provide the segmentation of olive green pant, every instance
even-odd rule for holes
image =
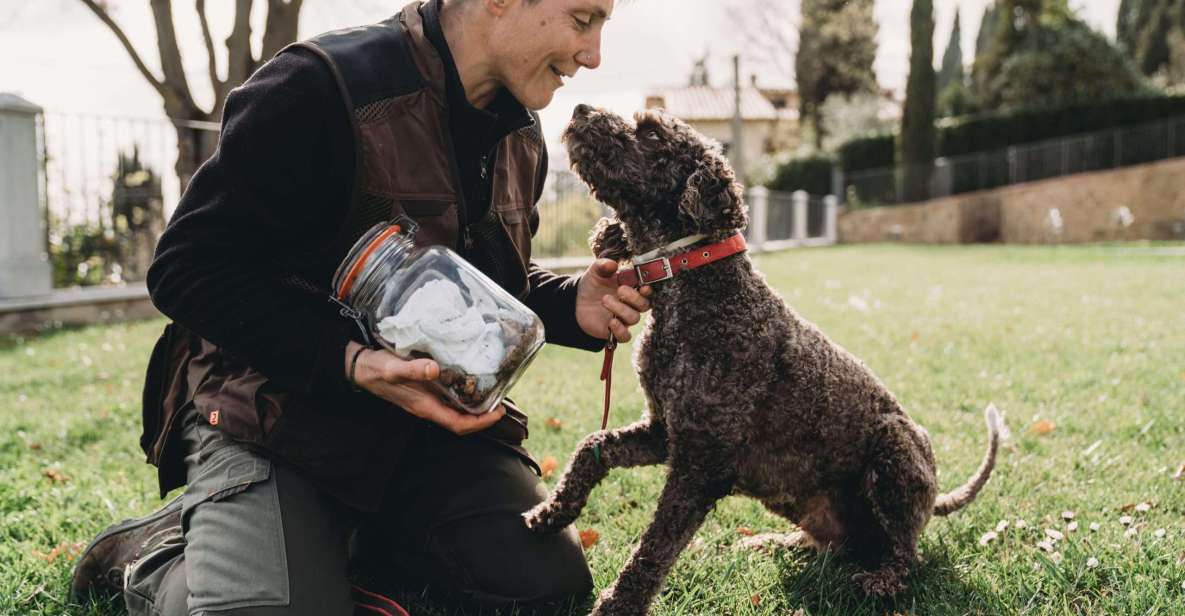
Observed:
[[[567,613],[569,604],[586,598],[593,584],[575,531],[541,537],[526,529],[519,515],[546,497],[546,488],[517,453],[477,437],[458,437],[433,427],[412,439],[402,467],[386,490],[379,513],[365,514],[349,509],[318,490],[291,467],[248,450],[205,423],[193,411],[183,418],[188,484],[183,497],[182,527],[172,531],[160,548],[135,563],[129,571],[125,598],[131,616],[231,615],[238,616],[348,616],[356,613],[350,590],[354,582],[384,594],[427,589],[436,597],[470,606],[514,606],[538,613]]]

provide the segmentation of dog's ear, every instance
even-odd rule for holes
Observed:
[[[747,224],[748,220],[741,187],[736,180],[734,171],[723,159],[715,155],[710,155],[688,179],[686,187],[679,200],[679,212],[690,220],[700,232],[710,232],[737,229],[743,229]]]
[[[630,259],[629,247],[627,243],[624,229],[619,221],[613,219],[602,217],[595,225],[589,240],[590,247],[597,258],[608,258],[619,262]]]

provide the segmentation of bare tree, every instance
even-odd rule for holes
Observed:
[[[794,77],[794,61],[797,45],[798,0],[729,0],[727,6],[731,19],[739,31],[746,34],[745,56],[767,65],[788,81]]]
[[[296,39],[303,0],[266,0],[267,11],[261,49],[258,56],[252,48],[250,15],[255,0],[235,0],[235,14],[231,32],[224,41],[227,57],[225,76],[220,76],[215,45],[206,15],[205,0],[194,0],[208,59],[208,72],[213,91],[213,103],[210,109],[202,109],[195,101],[183,68],[183,62],[174,27],[172,0],[149,0],[157,37],[161,76],[154,75],[111,14],[108,0],[80,0],[111,30],[127,52],[140,73],[160,96],[167,116],[173,120],[177,134],[178,156],[175,168],[183,191],[198,167],[212,154],[217,140],[211,132],[197,128],[195,123],[219,121],[228,92],[246,80],[259,64]]]

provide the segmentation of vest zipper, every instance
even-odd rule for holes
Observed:
[[[450,171],[452,176],[457,199],[458,219],[460,230],[461,247],[467,252],[473,248],[473,242],[468,222],[468,215],[464,192],[464,188],[459,170],[459,166],[456,159],[456,152],[450,129],[446,112],[442,126],[442,132],[447,144]]]

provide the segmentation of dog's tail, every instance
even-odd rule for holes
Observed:
[[[988,480],[994,467],[1001,434],[1004,428],[1002,419],[994,404],[989,404],[985,411],[985,417],[988,429],[989,442],[986,454],[981,464],[973,476],[962,486],[950,492],[941,495],[936,499],[933,511],[934,515],[945,516],[957,511],[973,501]]]

